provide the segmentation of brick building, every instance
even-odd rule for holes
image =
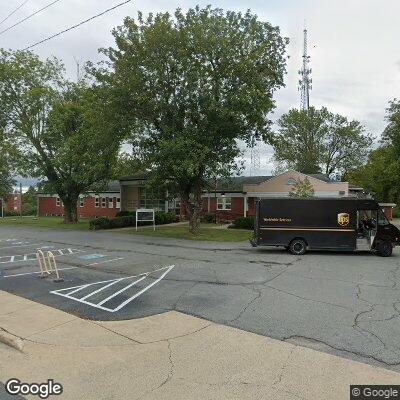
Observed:
[[[307,177],[314,189],[316,197],[357,197],[363,189],[350,186],[348,182],[341,182],[333,181],[323,174],[310,174],[306,175],[296,171],[288,171],[275,176],[233,177],[228,179],[220,180],[211,183],[214,189],[203,193],[202,206],[203,213],[212,213],[217,215],[218,219],[227,220],[232,220],[240,216],[253,216],[255,200],[266,197],[277,197],[288,196],[297,182],[302,181]],[[134,175],[123,177],[118,181],[111,182],[107,191],[100,193],[89,193],[80,197],[78,204],[78,216],[86,217],[114,216],[119,210],[128,211],[134,211],[139,208],[146,208],[176,213],[178,215],[185,216],[186,212],[184,205],[177,199],[167,199],[164,193],[151,189],[145,188],[149,173],[138,173]],[[55,195],[39,194],[39,215],[46,216],[60,216],[65,213],[60,199]],[[389,210],[383,207],[389,218]]]
[[[7,199],[5,199],[4,204],[4,210],[5,212],[20,213],[21,209],[21,194],[19,193],[12,193],[8,195]]]
[[[121,202],[120,185],[118,181],[112,181],[104,192],[90,192],[80,196],[77,205],[77,213],[79,218],[108,217],[113,217],[121,208]],[[64,208],[60,198],[56,195],[51,195],[43,193],[38,193],[38,216],[64,216]]]

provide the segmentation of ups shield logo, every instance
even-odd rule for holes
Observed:
[[[349,223],[349,214],[347,213],[339,213],[337,217],[338,217],[338,224],[342,226],[347,226]]]

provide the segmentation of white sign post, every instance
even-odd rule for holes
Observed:
[[[155,230],[155,213],[154,209],[137,209],[136,212],[136,232],[138,228],[138,222],[142,221],[146,221],[153,222],[153,230]]]

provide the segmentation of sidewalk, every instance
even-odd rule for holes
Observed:
[[[44,382],[51,378],[63,385],[64,391],[61,399],[139,399],[143,400],[158,399],[273,399],[277,400],[312,399],[348,399],[350,384],[395,384],[400,382],[400,375],[394,372],[308,349],[175,312],[170,312],[137,320],[101,322],[85,320],[52,308],[0,291],[0,337],[11,335],[11,344],[20,344],[21,351],[0,342],[0,383],[14,377],[24,382]]]

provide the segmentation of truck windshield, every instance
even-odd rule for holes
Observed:
[[[378,210],[378,225],[382,226],[385,225],[389,225],[389,223],[385,215],[382,211],[383,210]]]

